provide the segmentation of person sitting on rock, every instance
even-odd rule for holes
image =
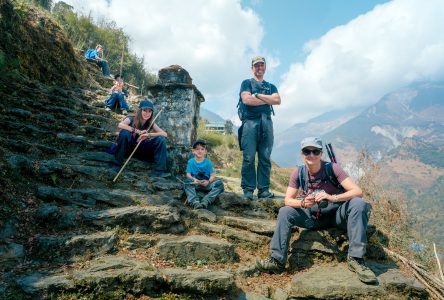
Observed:
[[[91,51],[88,51],[87,54],[86,58],[95,61],[97,65],[101,67],[103,75],[107,77],[111,76],[110,75],[110,71],[108,61],[102,58],[103,56],[103,48],[100,44],[95,47],[95,50]]]
[[[129,156],[140,141],[140,144],[134,155],[138,159],[149,162],[154,162],[154,176],[166,177],[170,175],[166,172],[167,148],[166,141],[167,133],[161,129],[155,122],[151,127],[149,131],[148,130],[153,120],[154,106],[150,100],[146,99],[140,102],[136,116],[127,116],[117,126],[121,130],[118,137],[117,144],[111,152],[114,153],[116,161],[119,165],[123,164],[125,157]]]
[[[378,283],[375,275],[365,264],[363,258],[366,251],[367,240],[366,231],[371,206],[362,199],[362,190],[338,164],[334,163],[330,166],[338,184],[337,187],[331,179],[327,179],[326,162],[321,159],[323,145],[321,139],[317,137],[309,137],[301,141],[301,153],[305,166],[299,167],[292,173],[285,197],[285,205],[279,211],[275,230],[270,245],[270,256],[264,260],[257,259],[256,266],[260,271],[272,273],[280,273],[284,271],[287,258],[291,229],[294,226],[311,229],[317,229],[329,227],[336,227],[347,230],[349,244],[347,261],[349,269],[356,273],[361,281],[368,284]],[[302,188],[302,184],[306,184],[306,189]],[[300,177],[306,176],[306,180]],[[298,168],[302,168],[301,173]]]
[[[192,152],[194,157],[188,160],[186,171],[186,177],[188,178],[189,182],[183,185],[187,196],[187,203],[192,207],[196,209],[202,208],[206,208],[215,201],[216,197],[224,191],[224,186],[221,180],[215,179],[215,175],[212,163],[206,156],[207,152],[207,142],[201,139],[197,139],[192,146]],[[196,193],[197,191],[201,191],[207,194],[200,200]]]
[[[126,101],[125,100],[124,83],[122,78],[120,74],[118,74],[114,76],[115,80],[114,84],[111,88],[110,90],[111,96],[106,100],[105,101],[106,110],[109,111],[115,107],[117,103],[122,111],[122,114],[126,115],[130,109]]]

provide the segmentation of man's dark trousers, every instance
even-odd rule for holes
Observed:
[[[257,186],[259,193],[269,190],[270,182],[271,161],[270,157],[273,145],[273,124],[270,116],[263,114],[260,118],[244,121],[241,139],[241,148],[243,152],[243,158],[241,174],[242,175],[241,186],[244,191],[253,192]],[[257,172],[256,174],[255,161],[256,151],[258,154],[258,161]]]

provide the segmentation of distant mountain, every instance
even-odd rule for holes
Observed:
[[[200,107],[200,116],[202,119],[206,119],[208,121],[212,123],[225,123],[225,121],[222,117],[215,113],[202,107]]]
[[[347,122],[358,115],[363,109],[361,108],[354,108],[339,111],[327,112],[304,123],[298,123],[280,133],[275,135],[274,148],[273,146],[272,158],[279,166],[284,167],[294,166],[301,163],[300,158],[300,143],[303,138],[310,136],[321,136],[335,128]]]
[[[359,151],[365,149],[378,156],[385,155],[403,144],[405,139],[413,139],[424,145],[425,149],[431,148],[438,152],[444,151],[444,83],[416,83],[386,95],[378,102],[353,119],[326,133],[323,137],[335,143],[339,148]]]

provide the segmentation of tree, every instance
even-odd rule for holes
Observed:
[[[228,134],[233,134],[233,129],[234,125],[231,120],[226,120],[225,123],[225,133]]]

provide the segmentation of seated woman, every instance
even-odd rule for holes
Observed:
[[[113,151],[117,162],[121,165],[123,164],[125,157],[129,156],[139,142],[141,142],[134,155],[137,158],[143,161],[154,162],[154,166],[155,176],[165,177],[169,174],[165,173],[166,169],[167,149],[166,143],[167,133],[161,129],[155,122],[149,131],[148,130],[154,118],[153,115],[154,107],[152,102],[148,100],[142,100],[139,105],[136,116],[128,116],[118,124],[118,128],[121,129],[117,141],[117,145]]]
[[[126,115],[129,110],[130,112],[130,109],[124,97],[125,97],[124,84],[122,77],[118,74],[113,78],[115,78],[115,82],[113,86],[110,90],[111,96],[106,100],[105,101],[106,110],[109,111],[115,107],[118,104],[121,110],[122,110],[122,114]]]
[[[349,269],[357,274],[359,280],[367,284],[374,284],[378,281],[373,271],[366,266],[363,258],[366,252],[367,240],[366,233],[371,206],[361,198],[363,193],[361,189],[343,169],[339,164],[326,162],[321,159],[323,147],[322,139],[315,137],[308,137],[301,141],[301,154],[305,165],[297,167],[291,176],[284,201],[285,205],[280,208],[274,233],[270,245],[270,256],[264,260],[258,259],[256,266],[260,271],[272,273],[282,273],[285,269],[289,244],[293,226],[315,230],[323,228],[334,227],[346,230],[349,240],[347,264]]]

